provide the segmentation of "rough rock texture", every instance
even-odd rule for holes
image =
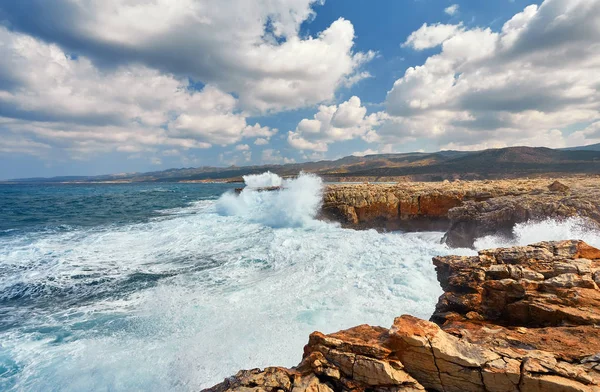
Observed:
[[[475,239],[481,236],[492,234],[510,235],[515,224],[533,220],[581,216],[589,219],[590,223],[600,223],[600,177],[562,179],[561,182],[547,179],[521,180],[478,181],[466,182],[462,181],[434,183],[360,184],[329,185],[325,192],[322,213],[324,218],[336,220],[349,227],[418,230],[448,230],[444,238],[448,245],[458,247],[471,247]]]
[[[437,305],[433,318],[437,323],[458,316],[479,320],[485,320],[507,326],[543,327],[569,325],[600,325],[600,291],[596,282],[600,283],[600,251],[582,242],[565,241],[540,243],[528,246],[482,251],[475,257],[442,257],[434,258],[439,280],[444,292]]]
[[[207,391],[214,392],[238,391],[243,392],[277,391],[296,392],[378,391],[503,392],[513,391],[550,392],[600,391],[600,272],[600,251],[580,241],[543,242],[523,247],[482,251],[475,257],[439,257],[434,259],[439,280],[445,292],[440,298],[432,322],[409,316],[397,317],[390,329],[363,325],[328,335],[316,332],[311,335],[305,348],[302,362],[294,369],[272,368],[242,371]]]

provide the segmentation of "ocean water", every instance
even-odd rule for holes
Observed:
[[[250,187],[237,196],[229,184],[0,185],[0,391],[193,391],[215,384],[240,369],[274,365],[291,366],[298,363],[309,333],[317,329],[326,333],[364,323],[389,327],[396,316],[407,313],[428,319],[441,292],[430,260],[434,255],[474,254],[473,250],[449,248],[439,243],[442,233],[388,233],[342,229],[336,224],[314,220],[321,201],[322,182],[309,174],[288,182],[269,174],[245,178]],[[600,236],[575,219],[563,222],[548,221],[517,226],[517,238],[511,241],[491,236],[477,240],[478,248],[546,240],[581,237],[600,247]],[[284,191],[261,192],[251,189],[283,183]]]

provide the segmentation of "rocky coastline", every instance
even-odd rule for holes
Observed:
[[[396,318],[390,328],[362,325],[327,335],[317,332],[311,334],[299,364],[293,368],[274,367],[241,371],[205,392],[402,392],[407,391],[471,392],[548,391],[555,392],[600,391],[600,250],[577,239],[479,251],[477,256],[463,257],[456,256],[434,257],[433,262],[443,292],[429,321],[406,315]],[[453,247],[472,247],[475,239],[488,234],[510,235],[515,224],[531,220],[580,216],[594,225],[600,224],[600,182],[598,178],[575,178],[426,183],[368,184],[336,184],[326,186],[321,218],[340,222],[346,227],[391,230],[438,230],[447,232],[443,240]]]
[[[220,384],[206,390],[210,392],[305,392],[369,391],[386,392],[422,391],[458,392],[559,391],[600,391],[600,251],[581,241],[544,242],[527,246],[480,251],[477,256],[465,257],[451,256],[434,258],[438,279],[444,291],[429,322],[407,315],[396,318],[391,328],[363,325],[328,335],[317,332],[311,333],[300,364],[290,369],[277,367],[241,371]]]
[[[542,178],[534,179],[438,182],[403,182],[391,184],[336,184],[327,186],[324,193],[321,218],[341,222],[345,227],[416,231],[428,230],[445,231],[444,242],[453,247],[472,247],[475,239],[482,236],[493,234],[511,235],[514,227],[517,223],[548,218],[565,218],[579,216],[586,219],[593,225],[600,224],[600,177],[570,177],[555,179]]]

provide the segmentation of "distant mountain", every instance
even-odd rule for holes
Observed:
[[[565,148],[562,150],[579,151],[583,150],[592,151],[600,151],[600,143],[596,143],[598,144],[593,144],[585,146],[573,147],[569,148]]]
[[[443,151],[432,153],[377,154],[362,157],[350,156],[331,161],[323,161],[281,165],[268,165],[220,168],[214,167],[184,168],[153,172],[83,177],[68,177],[17,179],[10,182],[67,182],[71,183],[84,182],[184,182],[207,181],[240,181],[243,175],[261,173],[268,170],[283,176],[293,176],[302,171],[315,173],[331,181],[349,181],[410,180],[433,181],[447,179],[477,179],[510,178],[525,176],[572,174],[600,174],[600,144],[570,149],[557,149],[526,147],[515,147],[468,152],[460,151]]]

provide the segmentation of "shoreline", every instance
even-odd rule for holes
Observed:
[[[446,231],[444,242],[452,247],[472,248],[475,239],[487,235],[498,234],[510,237],[516,224],[550,218],[561,219],[580,217],[588,220],[591,225],[600,225],[600,178],[563,177],[558,178],[443,182],[435,183],[416,182],[391,184],[375,184],[367,183],[350,185],[338,184],[326,186],[323,197],[324,201],[320,218],[339,222],[345,227],[359,229],[375,228],[382,230],[428,231]]]
[[[576,239],[478,251],[478,256],[461,257],[457,256],[433,257],[433,263],[443,292],[429,321],[405,315],[396,318],[391,328],[362,325],[327,335],[317,332],[311,334],[300,363],[292,368],[273,367],[240,371],[204,392],[413,392],[417,391],[476,392],[600,391],[600,250]],[[454,247],[472,247],[474,238],[489,234],[511,235],[515,224],[549,218],[564,219],[575,217],[587,218],[592,225],[600,225],[600,182],[597,178],[557,178],[465,182],[374,184],[330,184],[325,187],[321,219],[336,221],[349,228],[390,230],[413,226],[414,231],[446,225],[445,243]]]
[[[503,392],[572,391],[591,392],[600,390],[600,336],[597,326],[600,322],[600,251],[581,241],[541,242],[527,246],[484,250],[471,257],[450,256],[433,258],[438,280],[444,291],[429,322],[409,315],[398,316],[390,329],[363,325],[326,335],[319,332],[311,333],[300,364],[292,368],[273,367],[240,371],[204,392],[322,392],[355,391],[408,392],[423,391],[456,392]]]

